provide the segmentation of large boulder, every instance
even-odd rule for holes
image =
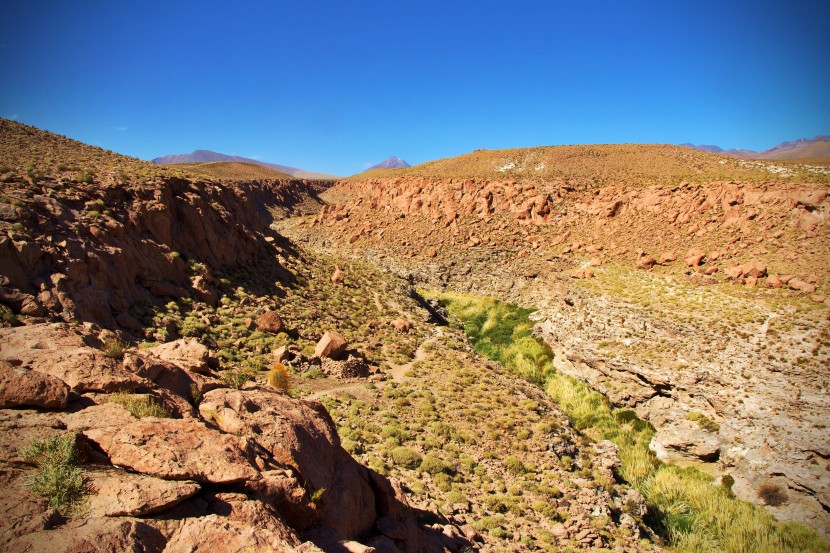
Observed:
[[[245,390],[219,389],[208,392],[199,406],[202,416],[211,421],[224,431],[256,436],[256,441],[272,455],[274,460],[295,471],[309,490],[323,490],[317,509],[320,519],[333,529],[346,536],[356,536],[372,527],[376,516],[376,498],[369,481],[369,472],[343,450],[333,422],[323,406],[317,402],[301,401],[259,387]]]
[[[256,324],[259,330],[275,334],[282,332],[284,327],[283,322],[279,314],[274,311],[267,311],[259,317]]]
[[[119,360],[107,355],[99,348],[104,344],[91,329],[78,325],[57,323],[29,325],[21,327],[0,329],[0,359],[21,367],[54,377],[67,384],[76,392],[111,392],[126,389],[132,389],[147,384],[145,380],[123,369]]]
[[[15,366],[8,362],[0,360],[0,408],[28,406],[52,409],[62,409],[66,407],[68,395],[70,390],[69,386],[60,379],[19,366]]]
[[[104,428],[85,430],[84,435],[99,446],[114,464],[134,471],[167,479],[217,483],[230,483],[256,479],[257,472],[248,460],[245,453],[246,445],[244,439],[234,436],[220,433],[192,420],[145,418],[119,428]]]
[[[649,446],[655,453],[658,459],[665,461],[690,460],[711,462],[717,460],[720,452],[720,444],[716,435],[702,430],[693,421],[681,420],[660,428],[655,434]]]
[[[102,471],[87,471],[88,484],[91,490],[88,516],[144,516],[166,510],[193,496],[202,488],[196,482],[166,480],[155,477],[115,470],[104,470]]]
[[[186,370],[201,374],[205,374],[209,372],[208,364],[209,356],[209,350],[203,345],[196,340],[192,339],[181,339],[166,343],[150,348],[145,351],[163,360],[171,362]]]
[[[315,348],[314,356],[321,358],[326,357],[337,360],[346,349],[347,345],[346,339],[341,334],[332,331],[328,331],[323,335]]]

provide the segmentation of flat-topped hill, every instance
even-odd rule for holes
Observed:
[[[495,150],[480,150],[454,157],[430,161],[408,168],[374,170],[352,176],[349,180],[404,176],[413,176],[435,178],[507,178],[536,180],[565,179],[597,185],[624,184],[634,185],[675,184],[682,182],[704,182],[717,180],[764,181],[783,178],[812,182],[829,182],[830,178],[827,174],[810,167],[787,165],[785,172],[773,162],[743,160],[672,145],[650,144],[616,144],[612,145],[584,145],[552,146]]]

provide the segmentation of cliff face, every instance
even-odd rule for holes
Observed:
[[[59,315],[64,320],[93,321],[105,327],[139,331],[140,325],[130,310],[136,302],[170,298],[190,297],[216,301],[209,276],[193,269],[196,262],[213,271],[236,267],[260,256],[276,256],[278,237],[268,228],[273,219],[270,209],[288,209],[312,193],[313,184],[302,181],[268,181],[223,185],[168,177],[141,184],[111,187],[74,183],[68,193],[49,181],[30,187],[2,209],[0,223],[11,231],[0,239],[1,300],[16,311],[40,317]]]

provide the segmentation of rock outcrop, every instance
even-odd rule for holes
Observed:
[[[404,499],[386,479],[356,462],[340,445],[333,421],[320,403],[295,399],[261,385],[232,390],[211,376],[191,372],[192,357],[172,355],[167,362],[155,356],[173,350],[128,350],[120,360],[105,356],[98,348],[108,333],[89,325],[59,323],[0,329],[0,373],[4,405],[22,409],[0,409],[0,473],[4,490],[14,490],[6,499],[0,542],[0,549],[25,551],[108,550],[182,551],[205,550],[318,551],[314,536],[325,535],[330,543],[366,543],[384,536],[400,551],[441,551],[407,512]],[[72,436],[81,455],[88,505],[85,515],[36,517],[43,510],[42,502],[23,485],[34,469],[27,466],[20,453],[29,443],[58,435]],[[177,418],[135,418],[112,392],[122,391],[178,406]],[[196,377],[204,393],[196,411],[189,405],[191,380]],[[383,530],[388,523],[406,531],[390,537]],[[449,540],[449,549],[461,549],[465,539]],[[52,409],[39,412],[32,407]]]

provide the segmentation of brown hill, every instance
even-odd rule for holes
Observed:
[[[763,159],[776,160],[791,160],[817,158],[830,158],[830,141],[824,141],[822,142],[814,142],[790,149],[761,154]]]
[[[749,165],[743,160],[672,145],[619,144],[615,145],[594,145],[560,146],[497,150],[480,150],[455,157],[432,161],[408,168],[375,170],[350,177],[349,180],[403,176],[437,178],[458,178],[543,180],[562,179],[575,184],[589,184],[593,186],[624,184],[631,186],[724,180],[762,181],[771,180],[775,170],[774,164],[758,163]],[[830,179],[801,168],[792,170],[792,179],[826,182]]]
[[[179,171],[197,176],[222,180],[252,180],[267,179],[278,180],[282,179],[289,180],[297,178],[274,169],[251,163],[237,162],[205,162],[201,163],[190,163],[163,165],[174,171]]]

